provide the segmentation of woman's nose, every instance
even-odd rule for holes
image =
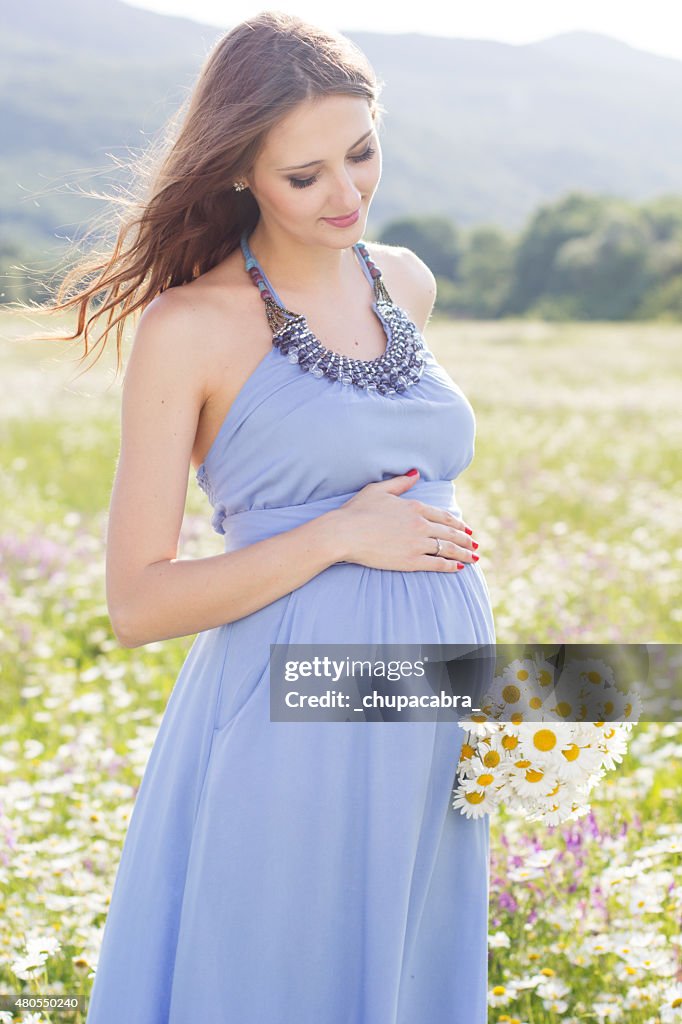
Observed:
[[[357,209],[360,204],[362,194],[357,187],[348,172],[345,171],[336,177],[335,184],[329,199],[329,205],[335,209],[335,213],[331,216],[341,216],[352,212]]]

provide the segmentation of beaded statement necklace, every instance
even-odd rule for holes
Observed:
[[[393,302],[381,278],[381,272],[372,261],[364,244],[359,242],[353,246],[365,262],[373,283],[375,298],[373,308],[387,331],[387,347],[380,357],[370,360],[362,360],[337,353],[323,346],[310,329],[305,316],[288,310],[276,299],[276,295],[258,262],[249,249],[246,231],[240,240],[246,267],[265,304],[268,322],[273,332],[273,344],[290,362],[298,364],[302,371],[309,372],[316,377],[322,376],[369,391],[375,391],[383,395],[403,392],[421,378],[425,367],[424,342],[415,325],[403,310]]]

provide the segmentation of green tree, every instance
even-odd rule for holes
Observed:
[[[492,225],[472,229],[466,238],[459,264],[459,277],[456,301],[457,311],[462,315],[478,318],[494,318],[499,315],[507,300],[514,263],[514,242],[507,234]]]
[[[531,218],[518,242],[509,296],[505,312],[521,315],[546,294],[550,287],[554,262],[558,252],[564,244],[572,239],[588,236],[602,220],[606,199],[575,192],[553,204],[541,206]]]
[[[682,241],[682,196],[675,194],[656,197],[640,205],[641,213],[648,225],[651,235],[656,242]]]
[[[620,209],[610,210],[608,219],[587,236],[567,240],[559,249],[552,264],[546,291],[551,296],[573,299],[574,316],[579,319],[608,319],[619,320],[629,317],[642,300],[647,287],[650,238],[647,228],[638,210],[624,203]]]
[[[392,220],[383,226],[379,234],[378,241],[385,244],[405,247],[411,250],[425,262],[435,276],[456,280],[460,253],[459,235],[456,227],[448,219],[438,216],[424,216],[422,217],[408,217]]]
[[[682,273],[680,273],[647,292],[641,303],[633,312],[632,320],[645,320],[682,321]]]

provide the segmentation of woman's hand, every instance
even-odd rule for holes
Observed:
[[[395,477],[389,480],[370,483],[332,513],[336,521],[338,546],[343,553],[341,560],[376,568],[403,571],[428,570],[446,572],[457,571],[478,558],[468,525],[448,510],[413,499],[400,497],[420,478],[416,475]],[[440,551],[437,556],[435,538],[441,539]]]

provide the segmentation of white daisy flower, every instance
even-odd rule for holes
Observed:
[[[474,780],[460,779],[458,786],[454,791],[454,798],[451,805],[455,810],[459,810],[469,818],[478,819],[487,813],[491,813],[498,804],[495,792],[491,788],[481,789]]]
[[[555,689],[553,667],[545,661],[518,659],[510,663],[496,680],[495,696],[487,695],[478,714],[469,719],[467,736],[462,744],[453,807],[472,817],[487,813],[502,804],[532,821],[541,821],[551,826],[583,817],[589,810],[588,798],[592,789],[623,759],[633,723],[607,720],[617,706],[612,668],[597,659],[584,659],[570,665]],[[557,698],[546,701],[543,689]]]
[[[662,996],[662,1001],[658,1007],[661,1024],[673,1024],[682,1021],[682,983],[677,982],[665,989]]]

